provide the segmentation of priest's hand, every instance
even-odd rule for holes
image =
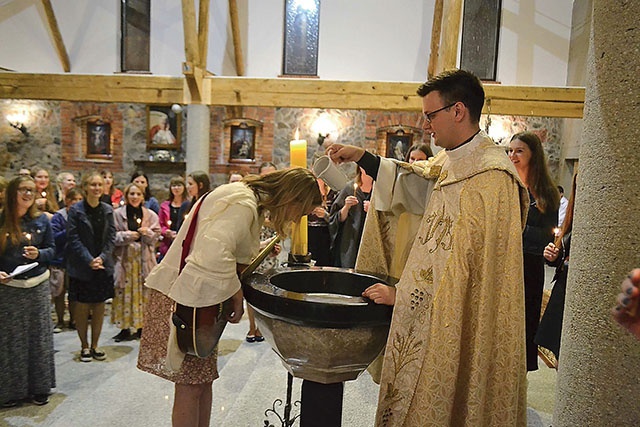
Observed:
[[[371,299],[374,303],[378,304],[389,305],[393,306],[395,303],[396,290],[395,287],[390,286],[379,283],[377,283],[365,289],[361,296]]]
[[[621,292],[617,298],[617,304],[612,311],[614,319],[621,325],[635,336],[640,341],[640,313],[637,312],[640,299],[640,289],[637,287],[640,286],[640,267],[631,271],[627,278],[621,283]]]
[[[331,159],[333,161],[338,164],[346,162],[356,162],[360,160],[364,154],[364,149],[360,147],[350,145],[346,145],[335,143],[326,149],[326,153]]]

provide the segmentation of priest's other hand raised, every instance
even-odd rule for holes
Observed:
[[[350,145],[346,145],[335,143],[326,149],[326,153],[331,159],[333,161],[338,164],[346,162],[356,162],[360,160],[364,154],[364,148]]]

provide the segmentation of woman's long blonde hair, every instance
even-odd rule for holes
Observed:
[[[292,221],[289,217],[293,205],[298,210],[296,217],[301,217],[310,212],[313,208],[322,204],[322,197],[315,176],[309,170],[302,168],[293,168],[271,172],[263,176],[253,175],[246,176],[242,181],[258,195],[258,208],[260,212],[269,211],[271,224],[278,234],[284,237],[288,234],[288,227]]]

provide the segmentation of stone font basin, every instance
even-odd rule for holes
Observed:
[[[392,307],[377,304],[361,297],[362,291],[372,284],[383,281],[373,276],[356,273],[352,270],[326,267],[287,267],[267,275],[253,274],[243,281],[243,289],[246,300],[256,310],[256,321],[267,341],[280,357],[286,369],[296,377],[327,384],[355,379],[376,357],[384,349],[391,319]]]

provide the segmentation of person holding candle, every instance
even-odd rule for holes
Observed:
[[[172,245],[163,259],[147,278],[146,285],[149,289],[149,302],[145,308],[144,329],[140,345],[138,364],[139,369],[176,383],[172,418],[174,426],[209,426],[212,405],[212,382],[218,377],[216,352],[205,359],[179,353],[175,339],[169,340],[171,328],[170,317],[174,301],[187,306],[208,306],[232,299],[233,311],[227,318],[232,323],[240,322],[243,312],[243,299],[240,281],[237,274],[257,255],[259,248],[259,233],[268,210],[273,228],[282,236],[286,236],[289,225],[311,210],[322,202],[315,176],[303,167],[272,172],[263,176],[249,175],[239,182],[220,186],[197,202],[194,210],[198,208],[196,231],[182,269],[182,245],[190,225],[196,216],[190,214],[176,236],[176,244]]]
[[[368,215],[356,270],[382,275],[396,285],[373,284],[362,295],[379,304],[394,305],[393,316],[382,367],[376,426],[526,426],[526,379],[522,237],[528,205],[527,192],[505,152],[478,126],[485,97],[481,81],[467,70],[448,70],[434,77],[419,87],[417,93],[422,99],[422,128],[442,150],[429,161],[409,164],[373,155],[358,147],[335,144],[327,149],[335,162],[356,161],[376,182],[371,209]],[[399,216],[406,212],[421,216],[419,228],[399,237]],[[404,248],[410,248],[406,259]]]
[[[171,178],[169,185],[169,198],[160,205],[160,211],[158,215],[161,229],[161,240],[159,248],[159,253],[158,262],[163,258],[174,239],[177,233],[179,221],[179,213],[181,205],[186,201],[188,197],[185,180],[180,176],[175,176]]]
[[[553,352],[558,361],[560,356],[560,347],[567,279],[571,244],[571,239],[577,183],[577,173],[573,178],[572,191],[567,207],[565,219],[562,226],[557,232],[553,242],[544,247],[543,255],[547,264],[556,268],[553,280],[554,285],[535,337],[535,343]]]
[[[56,199],[54,188],[50,180],[49,173],[45,168],[37,167],[31,172],[36,185],[36,196],[35,203],[38,209],[46,215],[49,220],[59,208]]]
[[[520,178],[529,191],[530,203],[527,218],[527,222],[523,235],[524,269],[525,305],[527,356],[527,371],[533,371],[538,369],[538,348],[534,340],[539,324],[544,284],[544,249],[555,237],[554,229],[557,225],[560,196],[556,186],[551,179],[546,162],[542,144],[537,135],[531,132],[524,132],[514,135],[510,140],[509,157],[516,169]]]
[[[67,230],[67,274],[69,278],[69,301],[75,304],[74,317],[78,334],[81,344],[80,361],[106,360],[106,353],[97,347],[103,325],[106,300],[114,297],[114,267],[112,254],[115,240],[115,231],[113,210],[110,204],[100,202],[103,192],[104,180],[101,174],[96,171],[90,171],[82,177],[82,188],[85,194],[84,200],[71,206],[68,213]],[[88,340],[89,318],[91,329],[91,341]]]
[[[156,264],[155,246],[160,234],[160,227],[158,217],[155,213],[142,205],[144,198],[141,188],[135,184],[130,184],[123,190],[125,205],[115,210],[114,219],[116,232],[115,239],[115,248],[113,253],[115,261],[115,295],[113,299],[111,314],[111,321],[122,330],[113,339],[117,342],[134,338],[140,338],[142,332],[144,308],[146,301],[146,291],[143,285],[146,277]],[[136,333],[132,336],[130,328],[136,329]]]
[[[123,192],[119,189],[115,187],[114,182],[114,177],[112,172],[106,169],[99,172],[103,177],[105,185],[104,186],[104,193],[100,201],[111,205],[115,209],[123,205],[124,205]]]
[[[147,176],[144,172],[140,171],[136,171],[132,174],[130,182],[135,184],[143,190],[144,198],[144,206],[157,214],[159,213],[160,206],[158,200],[151,194],[149,180]]]
[[[37,193],[36,184],[30,176],[19,176],[10,181],[6,190],[6,205],[0,217],[0,323],[4,331],[0,335],[0,406],[13,407],[28,399],[39,406],[48,403],[51,389],[55,387],[54,353],[51,323],[50,294],[48,283],[49,272],[47,264],[53,259],[55,252],[53,235],[48,218],[39,211],[34,202]],[[14,277],[9,275],[17,266],[37,262],[36,267]]]
[[[347,184],[337,196],[332,205],[329,216],[329,231],[331,242],[331,250],[334,267],[354,268],[356,262],[366,215],[369,208],[371,194],[373,187],[373,180],[362,168],[358,167],[355,179]]]

